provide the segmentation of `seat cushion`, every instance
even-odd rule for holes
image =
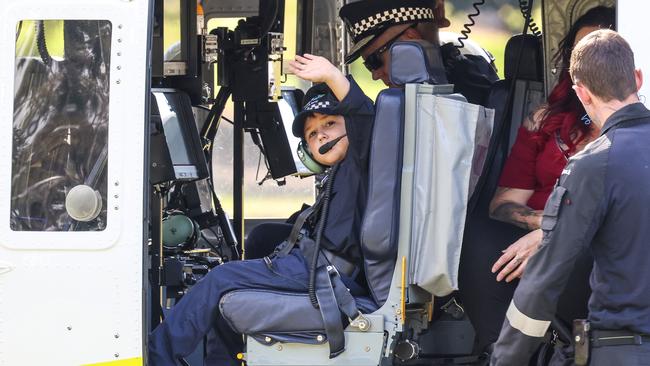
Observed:
[[[307,293],[297,293],[266,290],[252,290],[248,289],[228,292],[222,298],[219,305],[221,314],[235,332],[253,336],[257,339],[265,339],[262,343],[270,343],[278,341],[316,344],[325,342],[325,327],[320,311],[312,306]],[[363,313],[372,313],[377,307],[371,299],[366,297],[356,297],[357,308]]]

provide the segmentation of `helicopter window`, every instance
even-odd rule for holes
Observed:
[[[10,228],[15,231],[99,231],[106,229],[109,99],[109,83],[112,25],[107,20],[23,20],[17,25],[14,94]]]
[[[164,9],[164,25],[163,34],[164,50],[166,50],[164,57],[164,61],[183,61],[184,57],[181,53],[181,13],[181,5],[180,0],[165,0],[163,5]]]

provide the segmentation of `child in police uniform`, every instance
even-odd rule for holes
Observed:
[[[289,63],[290,68],[297,76],[310,81],[324,83],[313,87],[307,92],[303,109],[295,118],[292,128],[294,135],[301,138],[312,158],[321,165],[328,167],[336,166],[331,175],[332,192],[328,212],[325,223],[321,246],[345,261],[352,263],[358,268],[351,276],[343,276],[343,281],[354,297],[368,295],[363,276],[359,234],[366,201],[368,160],[374,110],[371,100],[366,97],[352,78],[347,78],[327,60],[319,56],[305,55]],[[192,288],[167,315],[165,320],[149,336],[149,360],[152,365],[178,365],[178,359],[192,353],[203,337],[213,330],[209,337],[206,364],[237,365],[242,363],[235,358],[242,349],[242,338],[232,330],[220,313],[219,302],[222,296],[228,292],[241,289],[255,289],[294,292],[308,292],[309,265],[299,249],[295,248],[287,255],[274,257],[270,263],[262,259],[235,261],[216,267]],[[376,306],[365,301],[357,304],[360,311],[367,313],[375,310]]]

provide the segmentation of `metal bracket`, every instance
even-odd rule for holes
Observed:
[[[457,319],[462,319],[465,314],[464,308],[459,304],[458,303],[455,298],[452,298],[452,299],[442,306],[441,308],[445,313],[449,314],[452,318]]]
[[[219,56],[218,37],[217,35],[210,35],[212,34],[203,36],[203,58],[204,56],[203,62],[211,64],[217,62]]]
[[[366,332],[370,330],[371,326],[371,322],[359,312],[357,316],[354,320],[350,319],[350,326],[358,329],[363,332]]]

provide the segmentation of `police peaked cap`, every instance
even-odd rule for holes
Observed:
[[[400,24],[419,22],[430,22],[434,21],[434,8],[436,4],[436,0],[362,0],[356,2],[350,3],[342,7],[339,13],[354,44],[345,58],[345,62],[349,63],[358,58],[361,51],[376,37],[389,27]]]
[[[304,139],[304,125],[307,117],[315,113],[319,113],[329,115],[336,115],[341,114],[338,110],[339,102],[325,83],[321,83],[313,86],[308,90],[304,98],[302,110],[294,119],[292,126],[292,131],[294,136]]]

